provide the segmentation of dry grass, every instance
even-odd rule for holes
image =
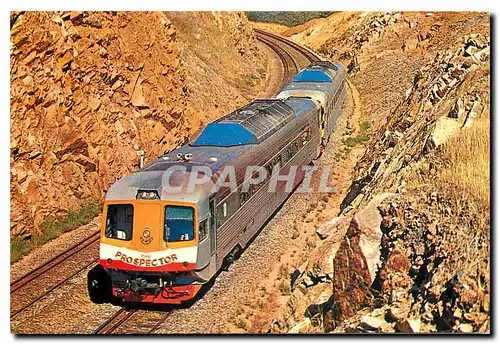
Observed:
[[[250,320],[250,325],[248,329],[248,333],[262,333],[266,332],[269,328],[276,314],[277,309],[279,308],[279,304],[278,300],[279,294],[277,293],[271,293],[264,302],[259,303],[255,313],[253,315]]]
[[[443,147],[443,158],[450,164],[439,172],[438,177],[439,181],[453,184],[466,191],[489,208],[490,200],[490,120],[488,115],[475,120],[470,127],[463,130],[457,135],[449,140]]]
[[[422,187],[427,190],[436,191],[444,207],[449,208],[449,214],[441,214],[437,221],[441,229],[440,240],[447,252],[448,259],[440,268],[433,278],[437,282],[444,283],[460,272],[462,281],[466,281],[469,289],[473,290],[478,297],[475,302],[484,309],[489,309],[489,295],[490,281],[490,262],[489,258],[490,250],[490,119],[488,114],[475,119],[470,127],[461,130],[458,134],[451,138],[440,148],[439,159],[443,164],[439,164],[437,174],[415,173],[410,176],[408,183],[409,189]]]

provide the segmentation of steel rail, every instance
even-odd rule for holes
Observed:
[[[120,308],[114,315],[98,326],[91,334],[111,334],[134,314],[138,311],[136,309],[128,310],[124,307]]]
[[[266,45],[276,53],[280,59],[282,63],[284,72],[283,75],[282,86],[286,85],[291,79],[296,72],[298,71],[298,67],[296,62],[290,54],[278,44],[266,38],[257,35],[257,39],[261,42]]]
[[[37,278],[49,271],[63,262],[67,259],[91,245],[99,240],[99,232],[97,232],[85,238],[73,246],[69,248],[63,252],[52,258],[47,261],[38,267],[27,273],[14,281],[10,285],[10,292],[11,294],[20,288],[25,286]]]
[[[298,51],[304,56],[311,62],[319,61],[324,60],[316,53],[315,53],[308,49],[296,43],[276,34],[271,33],[263,30],[258,29],[254,29],[254,31],[258,34],[262,36],[270,37],[280,41],[284,43]]]
[[[171,314],[171,312],[167,312],[152,328],[148,331],[148,334],[154,334],[154,333],[165,321]]]
[[[33,300],[32,300],[27,304],[16,310],[11,314],[10,318],[13,319],[16,315],[20,313],[35,303],[39,301],[54,290],[59,287],[78,274],[92,265],[97,263],[99,259],[95,259],[81,268],[72,273],[71,275],[59,282],[53,285],[48,289],[45,290],[43,294],[39,295],[38,297]]]

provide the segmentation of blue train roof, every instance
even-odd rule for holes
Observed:
[[[262,99],[260,100],[255,100],[243,107],[238,109],[226,116],[206,126],[198,136],[191,144],[193,146],[210,146],[227,147],[250,144],[257,144],[262,142],[289,122],[295,117],[294,110],[281,100],[275,99]]]
[[[194,146],[205,146],[203,145],[226,147],[237,145],[253,144],[257,143],[257,139],[255,135],[247,129],[238,123],[226,122],[215,122],[207,125],[205,128],[192,144]]]
[[[331,83],[332,81],[332,77],[331,77],[323,71],[321,70],[308,69],[304,70],[299,73],[294,77],[293,82],[318,82],[322,83],[327,82]]]

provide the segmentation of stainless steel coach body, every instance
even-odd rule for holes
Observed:
[[[299,98],[307,98],[318,102],[320,109],[321,122],[324,122],[324,133],[321,135],[324,136],[324,144],[329,141],[331,134],[335,129],[338,118],[341,112],[341,108],[347,92],[346,77],[345,79],[346,69],[342,64],[322,61],[312,64],[297,74],[292,83],[286,86],[277,96],[278,99]]]
[[[320,140],[320,134],[317,122],[319,111],[317,104],[310,100],[290,99],[286,101],[274,100],[258,100],[222,119],[218,122],[229,122],[232,115],[247,111],[249,106],[261,105],[258,111],[267,116],[273,107],[284,105],[293,116],[278,130],[258,144],[245,144],[225,147],[195,144],[196,138],[191,144],[179,148],[161,158],[164,167],[175,164],[178,155],[186,156],[190,154],[191,159],[188,164],[210,167],[213,173],[211,182],[201,189],[204,194],[199,193],[198,207],[199,219],[209,218],[211,231],[205,239],[199,242],[196,269],[196,274],[204,280],[209,280],[222,265],[227,256],[245,247],[258,230],[286,198],[289,193],[285,191],[286,182],[277,182],[276,192],[269,192],[270,175],[275,164],[280,166],[279,174],[288,174],[290,166],[299,166],[294,183],[295,187],[303,177],[304,173],[300,166],[308,164],[316,155]],[[222,187],[215,193],[211,194],[213,183],[218,178],[221,171],[228,166],[234,166],[238,190],[233,192],[227,187]],[[247,166],[263,166],[268,172],[268,178],[257,186],[251,185],[247,193],[242,191]],[[172,161],[166,165],[165,159]]]

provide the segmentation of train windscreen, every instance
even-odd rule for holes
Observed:
[[[133,224],[133,220],[134,210],[133,205],[129,204],[111,204],[113,205],[108,205],[107,210],[106,221],[105,236],[109,238],[124,240],[131,240],[132,236]]]
[[[165,230],[164,235],[167,242],[189,241],[194,239],[194,212],[193,208],[189,207],[181,206],[175,206],[169,205],[165,207]]]

